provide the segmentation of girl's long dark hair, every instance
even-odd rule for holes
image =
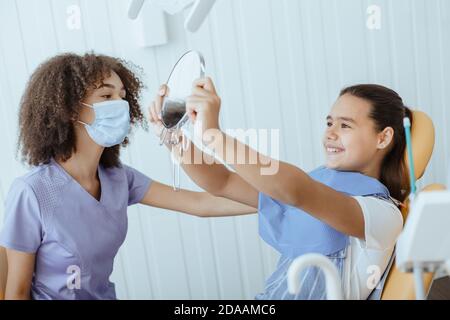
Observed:
[[[406,140],[403,125],[403,118],[408,116],[412,124],[412,113],[410,109],[404,105],[402,98],[394,91],[384,86],[372,84],[361,84],[345,88],[340,92],[340,96],[348,94],[364,99],[369,102],[372,106],[369,116],[375,123],[376,129],[379,133],[387,127],[392,127],[394,131],[393,144],[389,152],[385,157],[382,163],[380,180],[388,189],[392,197],[402,202],[405,200],[410,191],[409,183],[408,170],[404,157],[406,146]]]

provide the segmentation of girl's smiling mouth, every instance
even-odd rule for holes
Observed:
[[[330,145],[326,144],[328,145],[325,145],[325,149],[327,154],[330,155],[334,155],[339,154],[345,151],[345,149],[343,148],[338,147]]]

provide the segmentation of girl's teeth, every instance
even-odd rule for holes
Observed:
[[[333,153],[337,153],[342,151],[339,149],[331,148],[327,148],[327,151]]]

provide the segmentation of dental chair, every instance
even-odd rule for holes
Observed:
[[[435,141],[435,130],[431,119],[424,113],[420,111],[413,111],[413,118],[411,132],[415,172],[416,180],[422,177],[431,157]],[[415,293],[415,283],[413,273],[406,273],[399,271],[396,267],[394,262],[387,277],[383,290],[381,300],[413,300],[416,298]],[[427,294],[431,286],[434,275],[434,273],[427,273],[423,274],[424,290]],[[421,192],[441,190],[445,189],[445,185],[435,184],[431,184],[422,189]],[[405,222],[408,216],[409,208],[409,199],[404,202],[405,207],[401,211]],[[406,179],[405,183],[409,183],[409,179]],[[407,163],[408,163],[407,155],[405,155]]]

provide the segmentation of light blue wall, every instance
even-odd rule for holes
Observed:
[[[324,119],[342,86],[358,83],[379,83],[397,90],[407,105],[425,111],[433,118],[436,128],[436,146],[431,163],[421,184],[446,181],[449,158],[449,147],[450,55],[450,1],[444,0],[219,0],[207,21],[196,34],[185,33],[182,16],[167,16],[169,44],[148,48],[138,48],[135,38],[135,27],[126,17],[129,0],[1,0],[0,8],[0,129],[3,145],[0,161],[0,201],[4,199],[12,180],[27,170],[14,158],[17,138],[17,115],[20,98],[30,75],[40,62],[60,52],[72,51],[81,53],[89,50],[125,58],[143,67],[147,86],[142,102],[146,108],[159,84],[163,83],[177,57],[188,49],[197,49],[205,55],[208,73],[214,80],[223,101],[222,126],[226,128],[281,128],[281,158],[309,171],[323,161],[320,141],[325,125]],[[273,269],[277,255],[258,238],[256,216],[214,219],[199,219],[158,209],[137,206],[129,210],[129,235],[117,259],[113,275],[120,298],[195,299],[250,299],[262,288],[264,280]],[[161,182],[171,183],[169,156],[150,133],[139,131],[134,136],[131,146],[123,155],[123,160]],[[74,31],[67,28],[67,9],[71,4],[81,7],[82,28]],[[366,11],[371,4],[381,8],[381,30],[369,30],[366,25],[369,16]],[[186,188],[196,187],[184,177],[181,185]]]

